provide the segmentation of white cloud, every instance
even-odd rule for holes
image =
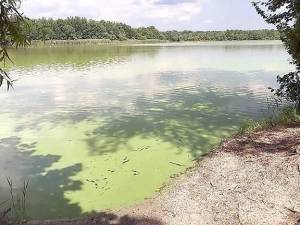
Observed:
[[[159,0],[77,0],[24,0],[22,8],[26,16],[33,18],[45,17],[62,18],[70,16],[81,16],[94,19],[100,19],[125,22],[135,26],[142,25],[140,24],[148,25],[152,23],[156,24],[160,22],[167,23],[167,22],[188,21],[194,16],[201,12],[202,3],[207,0],[191,0],[187,1],[177,0],[164,0],[162,4]]]
[[[202,22],[205,24],[210,24],[214,23],[214,21],[209,19],[207,19]]]
[[[181,30],[213,30],[236,29],[250,29],[275,28],[266,24],[262,18],[257,13],[251,4],[251,0],[172,0],[23,0],[22,7],[26,16],[33,18],[47,17],[58,18],[65,18],[69,16],[80,16],[93,19],[101,20],[101,19],[113,21],[123,22],[135,27],[142,26],[148,26],[153,25],[162,30],[170,30],[174,29]]]

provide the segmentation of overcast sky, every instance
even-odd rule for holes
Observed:
[[[261,17],[257,15],[256,11],[251,4],[251,0],[23,0],[22,9],[25,15],[31,18],[49,17],[56,18],[64,18],[70,16],[80,16],[98,20],[102,19],[106,20],[123,22],[135,27],[153,25],[162,30],[170,30],[174,29],[179,30],[213,30],[236,29],[250,29],[273,28],[265,23]]]

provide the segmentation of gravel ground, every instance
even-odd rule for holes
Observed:
[[[300,125],[288,128],[281,128],[256,133],[250,136],[242,136],[233,138],[225,142],[215,151],[198,162],[196,166],[174,180],[158,194],[151,199],[146,200],[141,204],[116,212],[107,212],[80,219],[68,221],[34,221],[27,224],[32,225],[85,225],[89,224],[114,225],[214,225],[229,224],[257,225],[261,224],[280,225],[286,224],[297,225],[300,218]]]

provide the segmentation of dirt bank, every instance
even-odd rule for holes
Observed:
[[[281,224],[297,224],[300,217],[300,126],[281,128],[256,133],[250,136],[237,137],[224,143],[215,151],[198,162],[197,166],[173,181],[171,185],[165,188],[153,198],[133,207],[112,213],[103,213],[79,220],[65,221],[39,221],[28,223],[32,225],[76,225],[87,224],[116,225],[180,225],[225,224],[268,224],[272,225]]]

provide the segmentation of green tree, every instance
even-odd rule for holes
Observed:
[[[34,30],[36,33],[37,37],[45,43],[46,40],[49,40],[53,38],[53,35],[54,33],[51,28],[50,22],[51,21],[44,18],[43,17],[40,21],[40,23],[36,25]]]
[[[71,25],[65,24],[64,24],[61,29],[62,32],[64,36],[63,37],[64,40],[75,40],[77,39],[76,35],[76,31]]]
[[[292,61],[290,62],[296,66],[296,71],[284,75],[277,78],[279,84],[279,88],[275,90],[271,88],[271,92],[275,92],[276,97],[288,99],[287,100],[296,104],[298,109],[300,109],[300,1],[298,0],[264,0],[266,1],[252,2],[257,11],[267,22],[276,26],[281,35],[281,39],[285,45],[289,54],[292,56]]]
[[[27,34],[29,40],[47,40],[52,39],[63,40],[70,39],[68,40],[81,39],[102,39],[119,40],[138,39],[140,40],[153,39],[175,41],[213,41],[236,40],[270,40],[279,39],[278,31],[274,30],[258,30],[244,31],[240,30],[218,31],[168,31],[162,32],[153,26],[148,27],[134,28],[126,24],[101,20],[102,21],[88,20],[86,18],[78,17],[70,17],[66,19],[48,19],[42,18],[40,19],[28,20],[28,24],[30,25],[30,29]]]
[[[15,45],[17,47],[21,45],[25,45],[27,42],[24,34],[22,26],[24,26],[24,20],[21,13],[18,10],[20,2],[19,0],[0,0],[0,58],[0,87],[3,83],[5,80],[7,85],[8,90],[12,85],[12,81],[9,76],[4,67],[7,60],[11,60],[8,54],[7,48],[11,45]]]

